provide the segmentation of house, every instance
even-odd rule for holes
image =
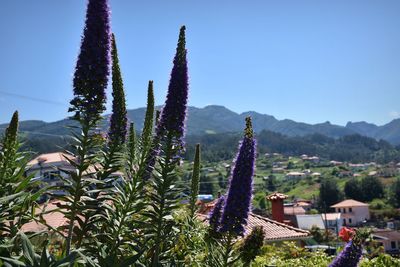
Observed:
[[[272,169],[272,173],[284,173],[285,169],[281,167],[273,167]]]
[[[74,156],[63,152],[55,152],[53,153],[41,154],[28,162],[25,172],[26,176],[33,175],[32,181],[40,181],[50,186],[61,186],[64,184],[64,180],[69,180],[69,172],[76,169],[71,165],[70,161],[75,161]],[[109,181],[112,181],[111,184],[121,180],[123,174],[120,172],[114,172],[108,177]],[[102,166],[89,166],[84,175],[89,176]],[[67,193],[65,191],[58,189],[52,189],[51,193],[55,195],[64,195]]]
[[[249,234],[252,228],[256,226],[260,226],[264,229],[265,237],[264,242],[269,243],[267,242],[290,241],[298,241],[298,242],[310,239],[311,237],[310,233],[307,231],[278,222],[272,219],[267,218],[256,214],[250,213],[247,222],[245,229],[245,235]]]
[[[294,203],[289,204],[291,205],[286,205],[285,203],[284,210],[284,220],[286,223],[290,222],[289,224],[294,226],[295,224],[296,226],[296,215],[302,215],[306,214],[306,210],[303,207],[295,205]]]
[[[321,214],[312,214],[307,215],[296,215],[296,224],[298,228],[305,230],[310,230],[314,227],[317,227],[322,230],[325,230],[325,225]]]
[[[370,219],[369,204],[368,204],[351,199],[348,199],[331,206],[331,208],[334,208],[336,213],[340,213],[341,215],[342,222],[343,226],[358,226],[364,223],[368,220]]]
[[[304,178],[306,177],[306,174],[301,172],[290,172],[286,174],[285,178],[289,180],[294,180]]]
[[[378,170],[378,175],[386,178],[391,177],[395,177],[398,173],[399,175],[399,169],[398,169],[394,167],[384,167]]]
[[[346,177],[352,177],[353,175],[352,171],[342,170],[338,172],[337,176],[341,178]]]
[[[53,153],[42,154],[29,161],[25,172],[26,176],[33,175],[32,181],[38,181],[38,180],[47,184],[50,186],[62,186],[64,183],[62,179],[68,179],[69,177],[68,172],[74,170],[68,160],[74,160],[73,156],[62,152],[57,152]],[[58,195],[63,195],[66,193],[61,190],[52,190],[52,193]]]
[[[326,227],[331,230],[335,233],[338,234],[340,230],[343,226],[343,222],[341,218],[341,213],[323,213],[322,216],[322,218]]]
[[[331,166],[339,166],[343,165],[343,162],[337,161],[332,160],[332,161],[329,162]]]
[[[349,165],[348,163],[348,166],[351,170],[356,171],[362,171],[366,170],[369,166],[369,164],[364,164],[360,163],[354,164],[350,163]]]
[[[291,204],[293,205],[288,206],[284,206],[284,211],[285,219],[287,216],[302,215],[306,214],[306,210],[303,207],[295,205]]]
[[[400,232],[394,230],[388,229],[375,229],[372,233],[371,235],[373,239],[382,245],[387,253],[399,253],[400,247]]]
[[[307,162],[314,163],[319,163],[320,159],[320,158],[316,156],[311,156],[313,157],[309,157],[303,158],[302,156],[302,160]]]

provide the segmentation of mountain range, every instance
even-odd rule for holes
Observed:
[[[348,122],[345,126],[335,125],[328,122],[313,124],[302,123],[287,119],[279,120],[273,116],[250,111],[239,114],[232,111],[223,106],[211,105],[203,108],[189,107],[188,111],[187,132],[188,135],[197,135],[239,132],[243,129],[245,117],[250,116],[252,117],[254,129],[258,134],[263,130],[275,132],[291,137],[298,136],[305,136],[313,134],[320,134],[334,138],[338,138],[349,135],[356,134],[373,138],[377,140],[383,139],[394,145],[400,145],[400,119],[396,119],[384,125],[380,126],[366,122]],[[28,135],[66,135],[70,132],[65,126],[72,124],[67,118],[56,122],[46,122],[38,120],[21,121],[20,126],[20,130]],[[138,130],[143,124],[145,112],[145,108],[139,108],[128,110],[128,119],[134,122]],[[107,114],[104,120],[103,127],[106,128],[109,117]],[[2,124],[0,129],[4,129],[7,124]]]

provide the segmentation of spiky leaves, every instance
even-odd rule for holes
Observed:
[[[79,120],[83,119],[87,121],[100,120],[100,114],[104,111],[105,95],[105,89],[107,86],[109,70],[110,56],[110,30],[109,9],[107,0],[89,0],[87,8],[85,26],[81,44],[80,53],[76,65],[73,82],[74,93],[75,97],[70,102],[71,106],[69,112],[75,112],[73,118]]]
[[[193,168],[191,183],[190,207],[191,217],[194,217],[196,210],[196,203],[199,192],[200,171],[200,144],[196,144],[194,161]]]
[[[219,230],[221,232],[227,232],[234,235],[242,235],[244,231],[244,226],[246,225],[251,203],[252,193],[252,186],[255,162],[255,151],[256,142],[254,138],[253,133],[251,118],[247,116],[246,121],[246,127],[244,131],[244,137],[242,142],[240,143],[239,150],[231,176],[229,188],[221,220],[221,226]]]
[[[112,105],[112,112],[110,122],[110,126],[108,135],[109,139],[109,147],[113,148],[117,148],[122,146],[125,142],[127,133],[127,116],[125,95],[123,82],[120,68],[117,48],[114,34],[112,34],[112,48],[111,52],[112,58],[112,94],[113,98]]]

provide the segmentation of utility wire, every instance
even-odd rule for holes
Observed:
[[[29,100],[37,102],[45,103],[49,104],[58,105],[64,105],[65,103],[60,102],[56,101],[39,98],[25,95],[19,94],[3,91],[0,90],[0,94],[1,94],[17,98]]]

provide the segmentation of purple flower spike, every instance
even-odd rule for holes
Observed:
[[[155,162],[161,151],[161,147],[166,140],[167,136],[170,138],[171,144],[169,144],[175,148],[174,155],[171,156],[173,162],[179,162],[184,146],[185,122],[187,110],[188,87],[188,82],[187,51],[185,47],[186,43],[185,38],[185,26],[181,26],[175,57],[173,61],[173,67],[171,74],[166,101],[155,130],[155,136],[153,142],[153,146],[149,154],[146,159],[146,169],[142,179],[146,180],[149,179],[154,168]]]
[[[101,114],[105,109],[104,105],[106,97],[105,90],[107,86],[108,80],[110,61],[110,27],[109,8],[107,0],[89,0],[87,8],[85,26],[81,44],[80,53],[76,65],[73,82],[74,93],[75,97],[70,102],[71,106],[68,112],[75,112],[73,118],[78,119],[84,118],[89,121],[99,119]]]
[[[167,96],[166,100],[157,129],[157,134],[162,135],[168,132],[175,137],[175,142],[179,145],[183,146],[183,139],[185,131],[185,120],[187,111],[188,85],[188,71],[186,53],[187,55],[185,36],[185,26],[182,26],[180,30],[179,38],[175,56],[173,62],[173,70],[172,68],[170,79]]]
[[[215,205],[213,210],[210,212],[209,219],[209,224],[211,228],[214,232],[217,232],[219,228],[220,224],[220,221],[223,207],[225,203],[225,196],[221,196],[217,201]]]
[[[330,267],[357,267],[362,255],[362,246],[358,244],[355,244],[352,239],[352,241],[348,242],[345,247],[341,252],[329,266]]]
[[[254,172],[255,158],[256,158],[255,153],[256,142],[254,138],[253,133],[251,118],[247,116],[246,121],[246,127],[243,140],[239,146],[239,150],[231,176],[230,184],[221,219],[221,226],[219,230],[221,232],[228,232],[232,234],[241,235],[244,233],[244,227],[247,223],[248,214],[250,210],[252,195],[252,184]]]

